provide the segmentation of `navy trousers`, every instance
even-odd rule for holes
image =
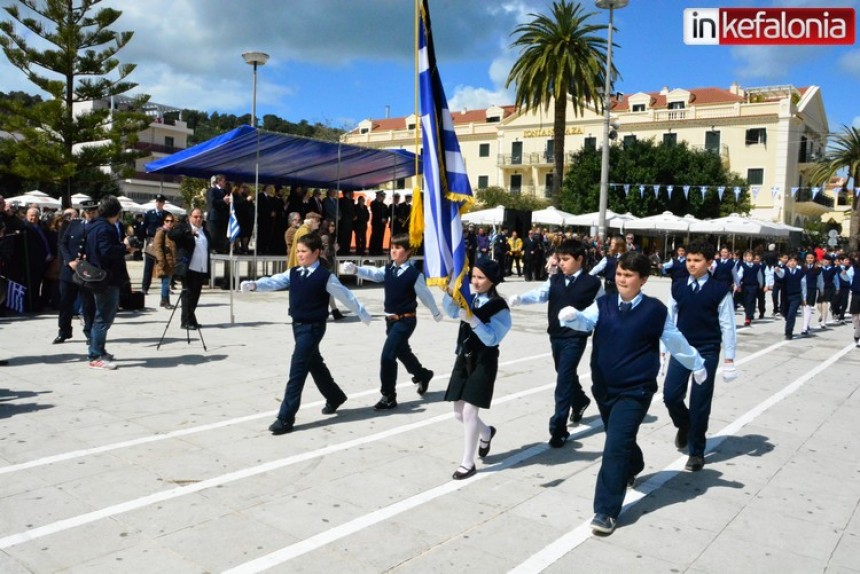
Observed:
[[[414,376],[426,376],[426,370],[414,354],[409,344],[409,340],[417,325],[416,317],[408,317],[395,321],[386,321],[386,331],[387,337],[381,353],[380,366],[381,394],[392,398],[396,398],[396,388],[398,369],[397,360],[401,362],[409,373]]]
[[[290,425],[294,424],[296,414],[300,408],[302,391],[308,375],[310,374],[319,391],[328,402],[334,405],[338,405],[344,402],[347,398],[345,394],[335,382],[319,351],[319,346],[326,330],[326,322],[298,323],[294,322],[292,326],[295,344],[290,366],[289,378],[286,386],[285,395],[279,411],[278,417]]]
[[[756,300],[759,289],[758,285],[748,285],[742,287],[742,297],[745,315],[746,320],[750,321],[754,318],[756,305]]]
[[[89,339],[95,314],[95,301],[92,292],[79,288],[78,285],[70,281],[59,280],[60,298],[60,302],[58,320],[58,335],[69,338],[72,336],[72,319],[74,312],[76,301],[80,298],[81,306],[81,313],[84,319],[84,327],[83,331],[86,338]]]
[[[783,291],[782,298],[782,307],[780,311],[785,321],[785,335],[787,336],[792,335],[795,327],[797,313],[802,301],[801,294],[788,295]]]
[[[683,366],[673,357],[670,360],[664,384],[663,399],[675,427],[688,429],[688,455],[693,456],[704,456],[708,426],[714,388],[715,377],[719,359],[720,347],[710,348],[696,347],[705,362],[705,366],[708,375],[706,381],[700,384],[693,383],[690,393],[689,409],[685,403],[691,372]]]
[[[635,396],[601,397],[593,390],[605,428],[605,441],[601,465],[597,479],[594,502],[594,513],[599,514],[606,514],[616,519],[622,508],[627,486],[628,479],[639,474],[644,468],[643,454],[636,441],[638,430],[647,412],[653,395],[646,393]]]
[[[551,337],[550,340],[555,369],[557,374],[555,393],[555,411],[549,422],[549,431],[551,436],[556,437],[566,436],[567,430],[567,421],[570,414],[571,408],[576,409],[583,407],[589,400],[581,385],[577,372],[578,367],[587,342],[587,337],[569,337],[565,338]]]

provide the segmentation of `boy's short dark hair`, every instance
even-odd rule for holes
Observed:
[[[641,277],[647,277],[650,275],[651,267],[648,257],[641,253],[629,251],[619,256],[617,264],[622,269],[635,272]]]
[[[312,232],[314,233],[309,233],[302,236],[298,239],[298,243],[305,245],[310,251],[318,251],[322,249],[322,240],[319,234]]]
[[[586,247],[581,241],[573,239],[566,239],[559,244],[556,248],[556,254],[560,255],[565,254],[572,256],[575,259],[584,258],[586,254]]]
[[[392,236],[390,240],[390,245],[395,246],[402,247],[408,251],[412,251],[412,247],[410,245],[410,239],[409,234],[403,233]]]
[[[685,249],[688,256],[693,254],[702,255],[706,261],[710,261],[714,259],[716,255],[716,251],[713,245],[705,242],[693,242]]]
[[[118,199],[112,195],[108,195],[101,198],[98,208],[98,216],[105,218],[109,218],[117,216],[121,213],[122,207]]]
[[[797,262],[801,261],[800,260],[800,258],[799,254],[793,253],[787,256],[789,261],[793,259],[794,260]]]

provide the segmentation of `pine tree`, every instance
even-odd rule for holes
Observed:
[[[103,0],[17,0],[16,4],[4,8],[12,20],[0,21],[0,46],[10,62],[24,73],[30,82],[48,95],[44,101],[30,105],[12,99],[0,104],[5,108],[0,116],[0,127],[14,136],[2,144],[14,159],[5,169],[18,176],[63,194],[63,205],[69,205],[71,194],[109,188],[110,180],[125,173],[140,154],[134,150],[138,132],[148,125],[147,117],[140,112],[148,97],[124,98],[120,104],[114,106],[115,98],[135,88],[137,84],[126,80],[135,68],[135,64],[121,64],[116,55],[132,38],[133,32],[116,32],[110,29],[123,13],[111,8],[95,8]],[[83,114],[78,111],[85,102],[93,102],[92,109]]]

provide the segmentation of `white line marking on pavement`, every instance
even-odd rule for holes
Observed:
[[[851,344],[759,404],[719,431],[717,435],[708,440],[706,454],[718,447],[724,440],[755,419],[768,409],[798,390],[808,381],[825,370],[853,349],[855,345]],[[526,574],[542,571],[592,537],[590,521],[582,524],[558,539],[516,567],[510,570],[508,574]],[[628,490],[621,513],[626,512],[647,495],[661,487],[667,482],[678,475],[684,467],[686,457],[682,456],[633,490]],[[744,361],[752,360],[751,356]]]
[[[163,491],[55,522],[29,530],[0,538],[0,549],[6,548],[123,513],[190,494],[286,467],[295,464],[398,435],[453,418],[453,411],[413,423],[399,426],[388,430],[309,452],[299,454],[203,480],[199,482]],[[494,402],[500,404],[554,388],[555,382],[549,384],[531,388],[505,396]],[[543,358],[551,354],[540,354],[531,358]],[[512,362],[521,362],[529,359],[518,359]]]
[[[266,412],[254,414],[166,433],[147,436],[129,440],[86,449],[82,449],[45,457],[26,462],[0,467],[0,475],[9,473],[112,451],[190,435],[274,416],[270,410]],[[500,363],[500,367],[549,357],[552,353],[544,353]],[[352,394],[348,398],[353,399],[378,393],[378,389],[373,389]],[[325,401],[316,401],[301,405],[301,410],[322,406]],[[450,376],[449,372],[433,378],[438,380],[442,380]],[[411,383],[404,383],[397,386],[404,388],[415,386]]]
[[[514,455],[495,465],[488,467],[472,479],[461,482],[453,481],[365,515],[296,543],[230,569],[223,574],[249,574],[263,571],[290,560],[383,521],[456,490],[464,486],[487,477],[490,473],[505,469],[545,451],[549,448],[546,444],[536,446]],[[582,425],[572,432],[569,440],[603,427],[602,422],[598,419],[591,425]],[[737,361],[738,365],[751,361],[787,343],[783,341]],[[583,529],[583,534],[590,535],[589,525],[587,523],[576,530]],[[514,396],[509,396],[498,402],[513,400]],[[559,544],[564,548],[563,538],[553,544]],[[678,469],[683,468],[683,458],[678,464]],[[589,372],[582,375],[583,379],[591,376]]]

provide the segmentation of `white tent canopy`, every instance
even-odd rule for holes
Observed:
[[[751,218],[743,217],[736,213],[722,218],[707,220],[691,225],[690,232],[697,233],[724,234],[748,236],[761,236],[784,237],[788,235],[788,230],[780,227],[776,224]]]
[[[164,205],[164,209],[169,212],[175,215],[182,216],[186,215],[186,210],[168,201]],[[140,212],[144,212],[156,208],[155,201],[154,199],[141,205],[142,211]]]
[[[542,210],[532,212],[532,222],[553,225],[562,226],[567,225],[570,220],[576,217],[576,215],[557,209],[553,205]]]
[[[637,219],[636,217],[629,213],[624,214],[620,214],[607,209],[606,212],[606,219],[608,227],[618,229],[624,229],[626,224]],[[599,212],[576,215],[565,221],[567,225],[591,227],[595,227],[599,225]]]
[[[73,207],[79,207],[83,201],[91,201],[92,199],[88,194],[79,193],[71,196],[71,202]]]
[[[118,196],[117,199],[119,200],[123,210],[133,214],[144,213],[147,209],[136,203],[132,200],[126,196]]]
[[[666,233],[673,232],[688,232],[692,224],[700,221],[689,215],[682,217],[676,215],[669,211],[659,214],[645,217],[625,223],[625,231],[634,230],[640,230],[644,231],[648,230],[661,231]]]
[[[501,225],[504,220],[504,216],[505,208],[502,206],[497,206],[492,208],[468,213],[462,216],[461,220],[466,223],[478,225]]]
[[[43,195],[34,195],[30,193],[6,199],[9,204],[20,206],[35,206],[40,208],[61,209],[61,203],[59,200],[52,198],[41,192],[37,192]]]

